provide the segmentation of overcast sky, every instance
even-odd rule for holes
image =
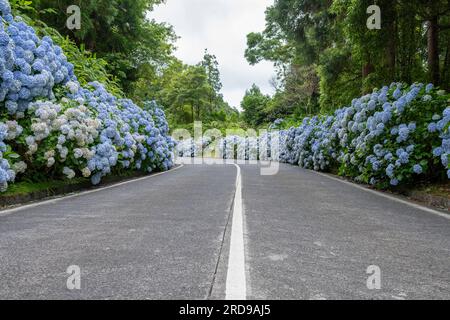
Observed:
[[[238,107],[246,91],[255,82],[265,94],[274,93],[268,81],[275,75],[273,64],[269,62],[262,62],[255,66],[250,66],[244,58],[244,54],[246,47],[246,35],[251,32],[258,32],[263,30],[265,25],[265,8],[272,4],[274,0],[167,0],[166,4],[162,4],[149,14],[149,18],[153,18],[159,22],[168,22],[173,26],[176,33],[180,38],[176,44],[177,50],[174,55],[187,64],[195,64],[201,61],[205,48],[218,59],[223,87],[222,92],[226,101],[232,106]]]

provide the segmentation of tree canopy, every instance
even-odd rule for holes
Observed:
[[[148,13],[158,5],[164,5],[162,0],[13,0],[12,4],[15,10],[24,10],[34,23],[43,22],[43,33],[50,33],[68,54],[69,59],[75,59],[81,84],[92,79],[102,79],[110,91],[118,95],[126,95],[141,103],[149,99],[154,99],[164,106],[173,125],[192,126],[192,120],[200,120],[224,128],[228,125],[243,126],[240,120],[244,119],[247,125],[260,126],[279,118],[291,118],[300,119],[305,116],[331,112],[350,103],[353,98],[394,82],[430,82],[443,89],[450,90],[450,0],[275,0],[265,11],[266,27],[247,35],[246,60],[253,65],[265,60],[273,62],[276,68],[275,94],[271,97],[263,95],[257,87],[249,88],[241,104],[243,116],[224,101],[218,61],[214,54],[205,49],[203,59],[195,65],[187,65],[174,57],[176,34],[171,26],[148,18]],[[66,8],[73,4],[81,6],[82,29],[70,31],[65,25],[67,17]],[[381,29],[369,29],[366,24],[370,14],[367,9],[375,4],[381,9]]]
[[[164,0],[30,0],[14,0],[11,5],[16,12],[23,11],[32,23],[44,34],[51,35],[62,47],[76,67],[80,82],[84,84],[95,79],[99,79],[106,84],[109,90],[119,96],[126,95],[142,105],[147,100],[156,100],[160,105],[164,106],[172,128],[182,127],[191,128],[193,120],[203,121],[206,126],[215,126],[223,130],[230,122],[239,125],[239,112],[231,107],[225,102],[221,93],[222,86],[217,58],[205,48],[203,60],[195,65],[186,65],[173,56],[177,36],[170,24],[157,22],[148,18],[148,13],[158,5],[163,5]],[[81,28],[72,30],[66,27],[67,8],[72,5],[79,5],[81,15]]]
[[[278,69],[278,89],[269,105],[276,106],[277,113],[285,116],[314,114],[331,111],[350,102],[352,98],[393,82],[430,82],[445,89],[450,89],[450,0],[444,0],[394,0],[292,0],[275,0],[273,5],[266,9],[266,28],[261,32],[250,33],[247,37],[248,46],[245,55],[250,64],[255,64],[263,60],[272,61]],[[367,8],[375,3],[381,10],[381,29],[367,29],[368,16]],[[272,120],[269,112],[265,121]]]

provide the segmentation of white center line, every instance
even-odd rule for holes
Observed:
[[[242,189],[241,176],[241,170],[238,165],[234,164],[237,169],[236,188],[233,209],[233,213],[231,235],[227,274],[226,287],[226,300],[246,300],[246,285],[244,240],[243,229]]]

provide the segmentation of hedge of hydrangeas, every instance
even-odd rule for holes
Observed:
[[[331,116],[317,116],[304,119],[300,126],[277,132],[271,131],[256,138],[246,138],[235,136],[226,137],[220,142],[221,158],[232,159],[252,160],[251,154],[258,154],[258,160],[276,160],[316,171],[338,171],[340,175],[351,177],[357,181],[371,184],[381,188],[414,182],[420,178],[450,178],[450,134],[449,130],[450,118],[450,96],[432,85],[416,84],[409,86],[399,83],[394,83],[381,89],[352,101],[351,105],[338,110]],[[269,128],[276,129],[283,121],[279,120]],[[279,147],[273,148],[273,139],[279,139]]]
[[[279,151],[270,149],[272,137],[276,134],[269,132],[257,137],[244,137],[236,135],[230,135],[218,140],[217,144],[217,148],[210,148],[213,141],[210,137],[204,137],[196,142],[193,138],[185,140],[178,141],[176,147],[178,157],[201,157],[206,149],[215,149],[219,152],[216,155],[217,158],[225,159],[254,160],[279,160]]]
[[[193,139],[192,138],[180,141],[177,142],[176,149],[176,153],[178,157],[202,157],[205,150],[212,143],[212,139],[208,137],[204,137],[197,141],[197,142]]]
[[[283,161],[318,171],[326,171],[337,167],[341,175],[352,177],[358,181],[384,188],[412,182],[421,175],[433,176],[446,175],[450,178],[449,162],[450,150],[450,139],[449,128],[450,118],[449,95],[443,91],[435,89],[432,85],[414,84],[408,87],[399,83],[394,83],[389,86],[354,100],[350,106],[337,110],[333,116],[306,118],[299,127],[287,130],[288,137],[284,146]]]
[[[374,185],[380,188],[411,183],[420,178],[440,178],[446,176],[450,179],[450,135],[449,131],[450,117],[450,96],[441,90],[437,90],[432,84],[414,84],[409,86],[399,83],[394,83],[381,89],[352,101],[351,106],[337,110],[333,116],[318,116],[304,119],[301,125],[280,132],[280,161],[318,171],[338,171],[340,175],[353,178],[357,181]]]
[[[72,179],[77,176],[89,177],[94,185],[100,183],[101,178],[117,170],[140,170],[148,172],[155,170],[169,170],[173,165],[173,151],[175,143],[169,135],[169,128],[163,111],[153,102],[146,102],[142,108],[127,99],[119,99],[112,95],[99,83],[94,82],[82,89],[73,71],[73,65],[68,62],[61,48],[53,44],[52,38],[47,37],[39,38],[35,31],[18,17],[13,18],[8,1],[0,0],[0,190],[5,191],[10,183],[19,177],[38,180],[40,176]]]

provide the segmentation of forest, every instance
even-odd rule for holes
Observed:
[[[69,61],[74,64],[76,74],[81,84],[85,84],[95,80],[105,84],[108,90],[118,97],[127,97],[138,103],[153,99],[164,108],[171,128],[183,128],[192,129],[194,121],[202,121],[205,128],[218,128],[224,131],[228,124],[233,123],[239,125],[240,117],[239,112],[227,104],[220,92],[222,86],[216,57],[205,48],[203,59],[194,65],[187,65],[174,56],[177,37],[172,27],[166,23],[155,21],[147,18],[148,13],[152,11],[156,5],[164,5],[162,0],[84,0],[80,1],[66,0],[59,1],[45,0],[11,0],[10,4],[15,15],[20,15],[42,35],[50,35],[66,54]],[[73,4],[81,6],[81,29],[68,29],[65,22],[71,14],[66,14],[66,9]]]
[[[246,121],[255,127],[281,118],[288,118],[287,125],[297,124],[298,120],[308,115],[327,114],[339,108],[350,104],[353,98],[372,92],[376,88],[395,82],[411,84],[415,82],[431,83],[445,90],[450,89],[450,1],[444,0],[376,0],[276,0],[266,11],[266,29],[248,34],[248,47],[245,54],[249,63],[256,64],[263,60],[272,61],[277,68],[277,77],[273,80],[276,93],[271,97],[263,95],[256,87],[249,88],[242,104]],[[381,29],[370,29],[366,26],[368,18],[367,8],[374,4],[379,6],[381,14]]]
[[[53,35],[75,66],[81,84],[96,79],[101,81],[117,96],[127,96],[136,101],[155,100],[165,108],[171,128],[192,128],[193,120],[202,121],[205,128],[218,128],[224,131],[231,123],[238,127],[264,127],[279,118],[286,119],[285,125],[298,124],[306,116],[329,113],[350,103],[352,99],[394,82],[412,83],[416,82],[429,83],[446,90],[450,89],[450,0],[408,1],[375,0],[381,11],[381,29],[367,29],[367,8],[374,4],[374,0],[276,0],[266,11],[266,28],[247,35],[247,48],[245,56],[249,63],[254,65],[264,60],[273,62],[277,73],[272,82],[275,92],[272,96],[266,95],[255,85],[249,87],[241,103],[241,113],[226,102],[220,92],[222,88],[217,58],[205,48],[204,58],[195,65],[187,65],[175,57],[177,35],[169,24],[148,19],[146,15],[158,5],[165,5],[163,0],[79,0],[81,7],[81,30],[71,30],[66,27],[66,8],[78,1],[68,0],[14,0],[10,3],[16,12],[26,16],[41,32]]]
[[[265,60],[273,63],[277,72],[271,82],[275,90],[273,95],[264,94],[256,84],[247,89],[239,109],[231,107],[224,99],[218,58],[205,47],[201,61],[190,66],[175,56],[177,36],[171,25],[148,18],[148,13],[165,2],[160,0],[85,0],[72,3],[73,0],[0,0],[2,17],[0,70],[2,74],[0,97],[1,113],[0,140],[2,158],[0,180],[3,190],[23,174],[34,182],[52,178],[83,176],[97,185],[105,175],[138,170],[149,172],[173,167],[176,142],[170,136],[174,129],[193,131],[194,122],[201,121],[204,130],[217,129],[223,133],[233,129],[281,129],[280,151],[274,159],[318,171],[330,171],[382,188],[415,182],[419,179],[446,180],[450,177],[449,95],[450,83],[450,0],[410,1],[327,0],[276,0],[265,10],[265,30],[248,34],[245,58],[253,65]],[[262,150],[262,141],[271,141],[270,134],[250,142],[244,136],[225,138],[242,142],[241,157],[249,159],[249,149]],[[201,145],[212,141],[186,141],[187,145],[179,144],[178,151],[187,148],[187,155],[201,154]],[[80,22],[72,25],[67,24],[78,5]],[[225,158],[235,158],[223,150],[215,153]],[[217,144],[235,150],[224,140]],[[375,18],[375,29],[368,24]]]

